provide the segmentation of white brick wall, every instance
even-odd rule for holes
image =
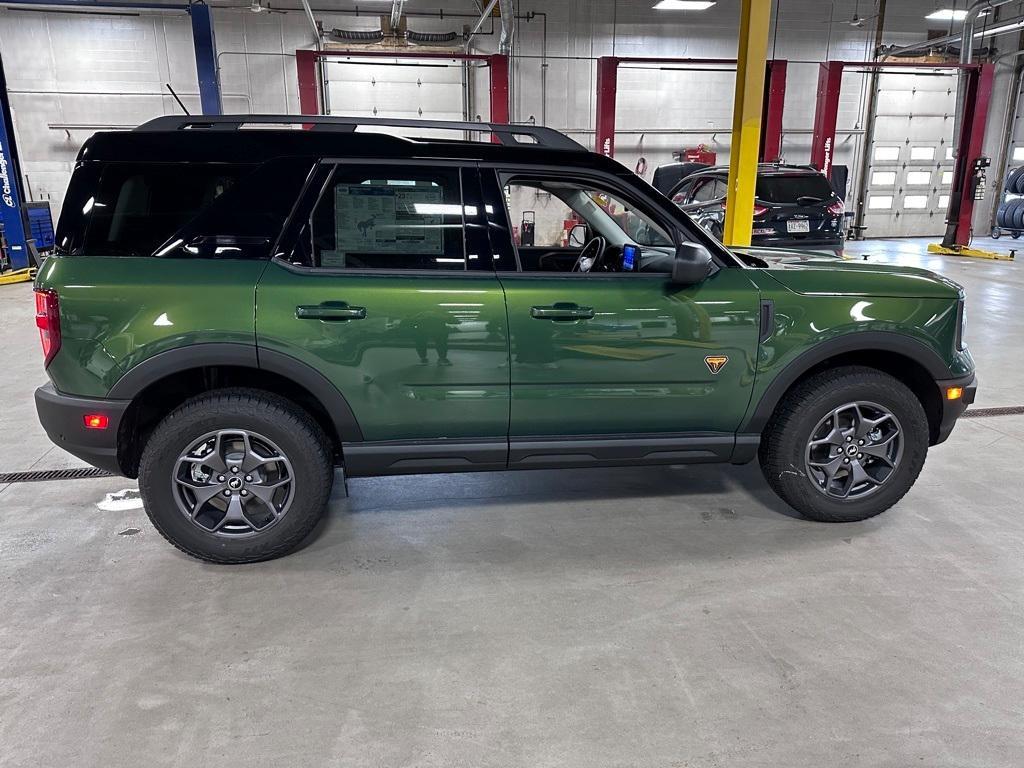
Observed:
[[[115,16],[0,10],[0,37],[24,168],[36,197],[51,197],[57,211],[74,157],[89,132],[48,129],[51,123],[134,124],[178,109],[162,84],[169,81],[193,111],[199,108],[189,19],[184,13]],[[595,58],[600,55],[728,58],[735,57],[738,1],[721,0],[710,10],[697,13],[653,11],[653,0],[519,0],[518,13],[547,12],[547,98],[541,101],[542,17],[517,22],[517,60],[513,68],[513,119],[525,121],[531,117],[557,128],[579,130],[576,139],[593,144]],[[625,68],[619,74],[617,158],[630,167],[643,155],[652,167],[669,160],[672,150],[707,142],[727,161],[734,75],[729,72],[684,72]],[[312,46],[309,25],[303,13],[269,14],[222,8],[213,0],[225,108],[229,111],[298,112],[294,49]],[[819,60],[828,59],[864,60],[874,35],[871,21],[860,29],[839,22],[853,15],[854,0],[776,0],[768,56],[790,60],[783,153],[790,162],[807,162],[811,128]],[[928,24],[922,17],[936,6],[934,0],[889,0],[885,43],[906,43],[923,39]],[[845,75],[839,129],[861,128],[865,76],[850,72]],[[409,25],[424,31],[460,30],[470,19],[413,19]],[[317,13],[325,27],[366,28],[376,25],[373,19]],[[857,165],[859,136],[840,134],[836,162]],[[474,2],[408,3],[407,10],[473,12]],[[474,75],[474,113],[487,119],[486,70]],[[625,132],[668,128],[704,131],[679,135]],[[345,91],[353,110],[364,111],[358,89]],[[496,35],[476,38],[480,51],[494,50]],[[873,15],[872,0],[859,2],[861,16]],[[1001,95],[993,102],[993,122],[1001,119]],[[420,88],[410,83],[410,99],[420,100]],[[390,70],[380,66],[375,77],[387,81]],[[999,44],[1014,47],[1007,37]]]

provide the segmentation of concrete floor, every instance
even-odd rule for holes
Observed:
[[[858,525],[821,525],[793,518],[766,488],[755,466],[478,474],[351,481],[348,499],[336,493],[321,533],[306,549],[274,563],[232,568],[204,566],[177,554],[152,531],[141,510],[101,511],[96,502],[129,484],[123,479],[8,485],[0,493],[0,766],[499,766],[676,766],[688,768],[838,766],[1016,766],[1024,764],[1024,479],[1013,469],[1024,446],[1024,416],[964,420],[948,443],[933,450],[916,489],[890,513]],[[1024,280],[1018,264],[921,257],[921,241],[858,243],[876,259],[938,268],[967,286],[972,323],[968,337],[981,369],[980,406],[1019,405]],[[2,471],[77,464],[48,443],[35,422],[30,389],[42,379],[28,286],[0,287],[0,321],[7,330],[2,355]]]

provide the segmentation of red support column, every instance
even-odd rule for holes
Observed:
[[[296,50],[296,59],[299,101],[301,114],[316,115],[320,113],[319,90],[317,82],[317,52],[313,50]]]
[[[614,153],[616,98],[617,88],[617,72],[620,60],[615,57],[604,56],[598,59],[597,66],[595,151],[608,157],[613,157]]]
[[[487,57],[490,70],[490,123],[508,124],[510,115],[509,104],[509,61],[507,56],[502,54],[494,54]]]
[[[761,153],[760,161],[768,163],[777,162],[781,157],[783,119],[787,72],[787,60],[773,60],[768,62],[766,77],[765,100],[762,120]]]
[[[840,92],[843,69],[843,61],[830,61],[821,64],[819,72],[816,108],[814,120],[810,162],[823,172],[826,176],[830,176],[833,163]]]
[[[956,211],[950,210],[948,216],[956,222],[955,244],[968,247],[971,237],[972,221],[975,202],[973,185],[971,181],[975,160],[983,155],[983,143],[993,85],[994,65],[985,63],[966,73],[968,79],[963,106],[964,110],[951,190],[959,202]]]

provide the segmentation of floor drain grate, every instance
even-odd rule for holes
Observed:
[[[1010,415],[1024,414],[1024,406],[1009,406],[1011,407],[970,408],[963,414],[962,418],[975,418]]]
[[[97,478],[113,476],[106,470],[91,468],[81,468],[16,472],[10,473],[0,473],[0,484],[27,482],[35,482]]]

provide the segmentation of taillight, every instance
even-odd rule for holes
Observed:
[[[36,289],[35,294],[35,303],[36,311],[35,320],[40,336],[40,340],[44,355],[44,367],[48,366],[61,347],[61,337],[58,294],[54,291],[47,289]]]
[[[845,203],[841,200],[837,200],[829,205],[827,209],[829,213],[835,216],[841,216],[845,214]]]
[[[755,202],[753,208],[752,217],[757,218],[766,214],[769,210],[769,208]],[[726,209],[726,202],[723,200],[721,205],[723,214]]]

